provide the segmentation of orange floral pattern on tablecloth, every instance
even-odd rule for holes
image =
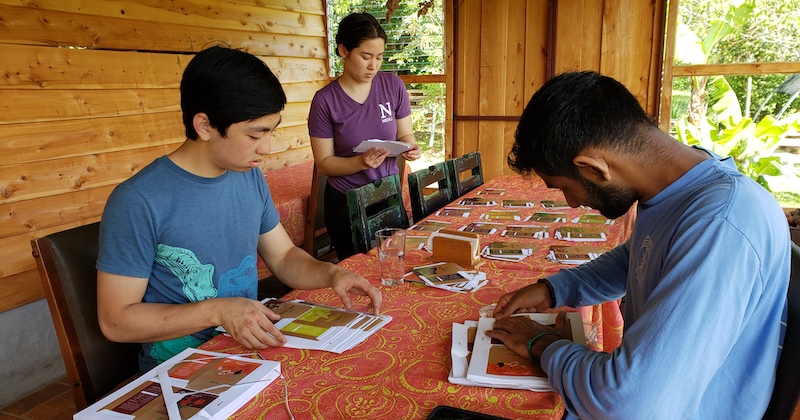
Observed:
[[[382,312],[392,316],[394,320],[364,342],[340,355],[328,352],[281,348],[266,349],[259,352],[262,358],[279,361],[289,390],[289,404],[295,418],[334,419],[423,419],[438,405],[447,405],[509,418],[542,419],[558,419],[563,415],[564,403],[556,393],[462,386],[449,383],[447,379],[451,364],[450,351],[452,323],[479,319],[479,308],[496,302],[503,294],[525,286],[565,266],[544,259],[549,243],[559,242],[552,238],[541,242],[536,251],[522,263],[488,261],[479,268],[488,275],[489,283],[474,293],[456,293],[407,282],[401,286],[389,288],[380,285],[379,266],[374,251],[353,256],[341,262],[341,266],[359,274],[381,289],[383,296]],[[575,309],[581,313],[592,349],[610,351],[620,345],[622,333],[622,318],[616,301],[600,305]],[[278,379],[234,415],[233,419],[269,418],[282,419],[289,418],[284,407],[283,379]],[[539,199],[563,199],[557,190],[546,189],[539,183],[507,176],[497,178],[467,195],[472,197],[484,188],[506,188],[506,198],[525,198],[534,194]],[[329,289],[292,292],[284,298],[305,300],[341,307],[341,300]],[[220,335],[205,343],[201,348],[230,353],[252,353],[229,337]],[[624,240],[631,220],[621,219],[609,227],[613,239],[605,245],[610,247]],[[412,251],[407,254],[407,267],[431,262],[426,251]],[[354,309],[365,310],[368,299],[354,296]],[[470,221],[450,219],[456,228]],[[475,207],[473,214],[475,218],[488,209]]]

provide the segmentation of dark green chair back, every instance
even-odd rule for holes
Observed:
[[[443,207],[454,199],[453,193],[450,183],[450,178],[447,174],[447,166],[443,161],[424,169],[419,170],[409,174],[408,180],[409,184],[409,190],[414,221],[417,222],[439,209]],[[429,194],[425,195],[425,189],[434,184],[438,186],[437,190]]]
[[[480,152],[475,151],[464,155],[460,157],[446,161],[447,166],[450,186],[453,194],[453,199],[460,197],[466,193],[476,188],[484,183]],[[462,178],[462,173],[469,172],[468,176]]]
[[[374,181],[361,187],[349,190],[347,194],[347,200],[352,230],[352,238],[355,250],[362,253],[369,251],[373,246],[375,232],[381,229],[390,227],[405,228],[409,227],[408,217],[404,206],[399,175],[395,174]]]

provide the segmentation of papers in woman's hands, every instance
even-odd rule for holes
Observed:
[[[395,157],[411,149],[411,145],[407,143],[399,141],[393,141],[373,139],[363,141],[353,149],[354,152],[363,153],[374,147],[381,149],[385,149],[389,151],[389,157]]]
[[[392,318],[388,315],[377,315],[297,300],[291,301],[271,298],[267,298],[261,302],[282,318],[274,324],[288,340],[283,346],[291,348],[323,350],[339,354],[354,347],[362,342],[386,324],[390,322]],[[221,326],[216,329],[225,332]]]

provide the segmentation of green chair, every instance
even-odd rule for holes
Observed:
[[[417,222],[439,209],[443,207],[455,198],[450,183],[450,178],[447,174],[447,166],[444,162],[440,162],[425,169],[422,169],[409,174],[408,179],[413,218]],[[424,193],[434,184],[438,186],[437,190],[428,194]]]
[[[453,195],[453,199],[460,197],[466,193],[476,188],[484,183],[480,152],[475,151],[464,155],[460,157],[446,161],[450,186]],[[465,172],[469,172],[468,176],[463,176]]]
[[[399,176],[395,174],[374,181],[361,187],[349,190],[346,195],[352,230],[352,238],[355,250],[362,253],[369,251],[373,246],[375,232],[381,229],[390,227],[405,228],[409,227],[409,222],[402,198],[401,184]]]

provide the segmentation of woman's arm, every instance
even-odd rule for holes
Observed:
[[[344,176],[359,172],[371,168],[378,168],[389,154],[389,150],[383,149],[373,148],[362,154],[350,157],[343,157],[334,155],[334,138],[320,138],[311,136],[311,144],[315,162],[320,171],[327,176]]]

